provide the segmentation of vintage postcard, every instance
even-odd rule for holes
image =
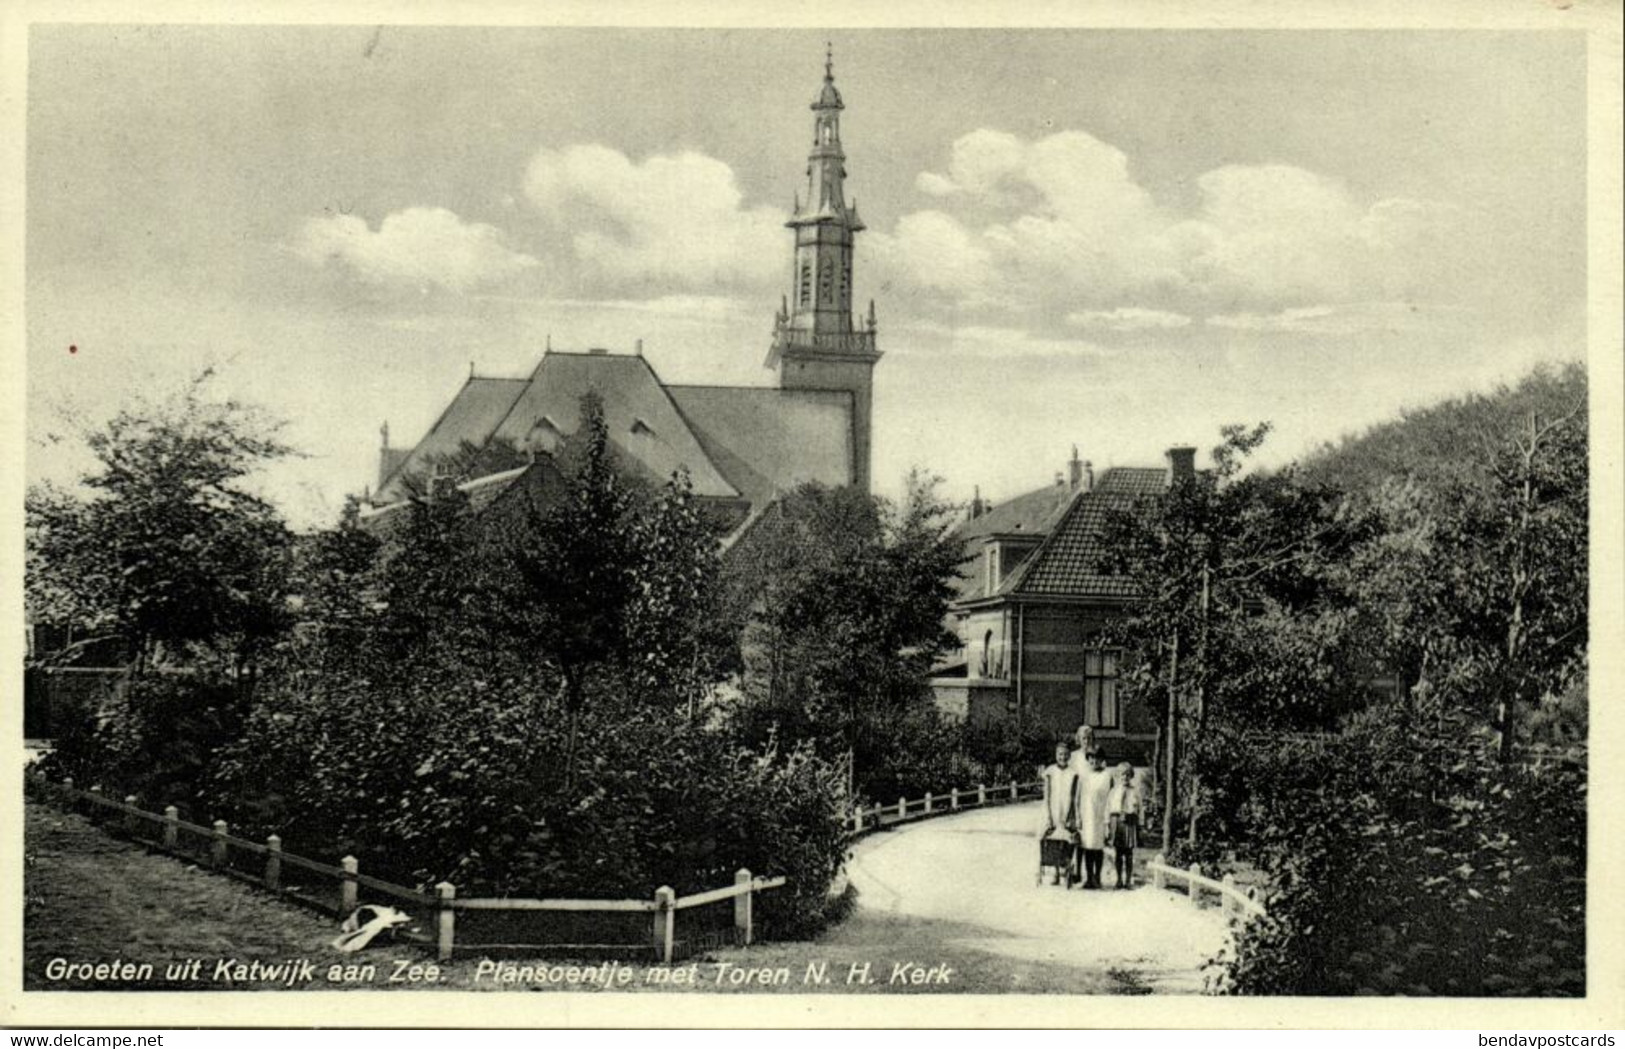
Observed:
[[[882,25],[866,9],[707,5],[660,11],[355,5],[312,21],[304,8],[21,6],[5,24],[9,179],[5,471],[6,833],[0,1023],[387,1026],[1619,1026],[1618,726],[1620,599],[1619,5],[1448,3],[1421,13],[1333,3],[1257,8],[902,7]]]

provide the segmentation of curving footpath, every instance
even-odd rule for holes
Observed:
[[[1228,927],[1221,908],[1195,909],[1183,895],[1153,888],[1142,873],[1135,889],[1090,891],[1035,884],[1038,846],[1035,835],[1042,813],[1036,801],[927,820],[868,836],[857,843],[847,867],[849,880],[858,890],[859,909],[953,922],[955,944],[1009,957],[1071,966],[1100,973],[1128,973],[1150,990],[1163,993],[1196,993],[1202,991],[1201,967],[1228,943]],[[1113,878],[1108,855],[1106,877]]]

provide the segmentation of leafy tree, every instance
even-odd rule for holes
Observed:
[[[1373,536],[1350,553],[1342,584],[1358,598],[1362,636],[1378,658],[1399,671],[1406,693],[1422,701],[1434,696],[1494,723],[1501,735],[1501,757],[1508,758],[1517,733],[1517,711],[1531,711],[1584,672],[1588,583],[1586,377],[1579,365],[1535,372],[1515,387],[1447,402],[1414,413],[1313,459],[1306,468],[1349,488],[1348,513],[1363,518]]]
[[[122,410],[86,438],[99,466],[84,482],[84,495],[39,487],[27,499],[28,593],[38,615],[63,615],[79,623],[116,632],[130,643],[142,668],[160,656],[179,657],[188,650],[222,659],[235,672],[252,671],[269,642],[285,628],[289,535],[277,511],[246,486],[253,471],[290,451],[276,436],[276,427],[239,402],[208,400],[206,372],[170,402]]]
[[[1109,629],[1129,653],[1125,689],[1162,715],[1163,838],[1172,844],[1176,809],[1188,809],[1187,836],[1194,843],[1198,819],[1208,808],[1202,786],[1203,767],[1211,760],[1224,761],[1208,747],[1211,724],[1238,719],[1251,726],[1285,728],[1324,725],[1342,708],[1347,654],[1343,636],[1347,615],[1325,581],[1325,566],[1341,556],[1352,538],[1337,513],[1334,493],[1302,481],[1293,470],[1243,474],[1246,459],[1267,437],[1269,426],[1227,426],[1212,453],[1213,468],[1179,480],[1169,490],[1110,513],[1106,526],[1106,569],[1129,576],[1138,599]]]
[[[911,474],[906,501],[895,509],[857,490],[808,484],[776,503],[730,554],[730,601],[751,612],[743,633],[751,718],[794,739],[814,739],[829,751],[845,753],[855,782],[873,772],[885,778],[886,748],[874,744],[904,713],[929,703],[925,676],[938,657],[958,643],[943,625],[961,552],[950,536],[950,508],[935,495],[937,479]]]

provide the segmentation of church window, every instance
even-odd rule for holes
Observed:
[[[821,266],[819,294],[820,302],[827,304],[832,302],[831,288],[833,279],[833,261],[826,258]]]
[[[801,306],[807,306],[811,304],[811,262],[803,262],[801,269],[799,299]]]
[[[1119,723],[1119,707],[1117,693],[1117,667],[1119,652],[1115,649],[1090,649],[1085,652],[1084,691],[1084,724],[1101,728],[1117,728]]]

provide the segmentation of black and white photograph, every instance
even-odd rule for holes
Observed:
[[[1527,27],[976,25],[558,25],[87,19],[20,24],[19,192],[15,446],[8,715],[20,732],[14,894],[20,951],[5,997],[113,1001],[225,1025],[240,1006],[276,1025],[312,1024],[303,992],[376,992],[346,998],[382,1025],[425,991],[462,1026],[523,1000],[533,1024],[651,1025],[797,1001],[801,1025],[880,998],[928,1025],[937,1003],[1033,1001],[1056,1026],[1171,1023],[1137,996],[1185,1009],[1216,999],[1318,999],[1331,1026],[1356,1024],[1365,1002],[1522,1004],[1574,1027],[1618,1023],[1618,964],[1597,962],[1619,907],[1590,789],[1593,702],[1618,688],[1619,316],[1599,322],[1597,236],[1618,265],[1617,187],[1598,191],[1596,123],[1619,108],[1594,82],[1605,5],[1530,4]]]

